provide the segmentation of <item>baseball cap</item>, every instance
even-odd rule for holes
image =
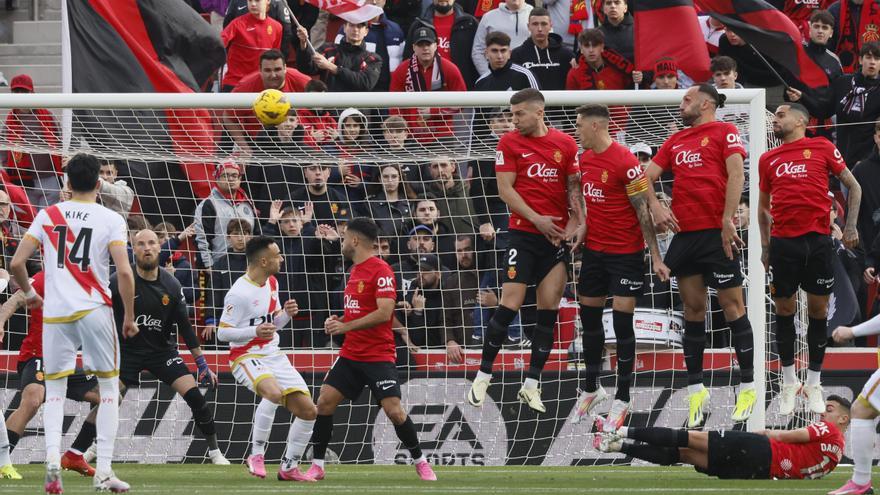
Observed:
[[[662,58],[656,62],[654,70],[655,78],[663,75],[677,75],[678,68],[676,63],[673,58],[666,57]]]
[[[418,261],[420,267],[426,270],[433,271],[439,271],[440,267],[439,259],[434,255],[429,254],[425,254],[420,256]]]
[[[642,153],[652,156],[653,155],[651,147],[645,143],[640,142],[631,146],[630,149],[631,153],[635,155]]]
[[[20,74],[12,78],[10,86],[10,90],[20,89],[24,89],[30,92],[34,92],[34,86],[32,78],[26,74]]]
[[[437,41],[436,34],[433,29],[426,27],[419,27],[416,31],[413,42],[413,44],[417,44],[420,42],[426,41],[432,43],[436,43]]]
[[[230,160],[226,160],[218,164],[215,169],[215,179],[218,179],[223,172],[227,169],[233,169],[241,175],[242,173],[242,166],[235,162]]]
[[[425,225],[417,225],[411,229],[408,234],[409,236],[422,235],[429,235],[433,236],[434,232],[431,228]]]

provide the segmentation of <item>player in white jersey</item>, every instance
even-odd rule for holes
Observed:
[[[278,283],[274,275],[279,271],[283,258],[279,247],[271,237],[253,237],[246,245],[247,273],[238,278],[226,295],[217,335],[219,340],[230,342],[230,365],[236,381],[263,398],[255,413],[252,453],[247,460],[247,468],[251,474],[262,478],[266,476],[264,461],[264,450],[274,418],[276,405],[282,405],[296,416],[288,431],[287,446],[278,474],[278,480],[304,481],[313,482],[317,480],[300,471],[298,465],[310,439],[317,414],[317,410],[304,379],[292,366],[287,356],[279,351],[277,331],[285,326],[298,311],[296,300],[288,300],[281,306],[278,299]]]
[[[129,485],[112,474],[111,463],[118,423],[119,385],[119,348],[109,287],[109,261],[111,256],[116,266],[124,309],[123,334],[128,337],[137,334],[133,311],[134,280],[126,249],[127,235],[125,222],[120,215],[96,203],[100,166],[95,157],[79,154],[69,161],[66,169],[73,199],[49,207],[39,212],[17,249],[10,266],[12,274],[24,293],[29,309],[43,307],[44,321],[43,342],[46,389],[44,415],[47,471],[45,489],[50,494],[62,494],[60,454],[64,402],[68,377],[74,373],[78,349],[82,348],[84,372],[97,376],[101,400],[97,414],[97,467],[93,482],[95,489],[118,493],[128,491]],[[43,252],[45,276],[45,301],[32,290],[24,264],[40,246]]]

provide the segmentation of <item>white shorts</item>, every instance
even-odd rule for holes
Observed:
[[[243,385],[256,394],[258,384],[268,378],[275,378],[284,396],[297,392],[310,396],[310,391],[305,381],[298,371],[293,367],[286,355],[282,354],[276,354],[264,356],[249,354],[231,364],[232,371],[237,383]]]
[[[878,369],[868,379],[859,395],[859,399],[862,399],[868,402],[876,411],[880,411],[880,369]]]
[[[85,374],[95,375],[101,378],[112,378],[119,375],[120,351],[112,307],[101,305],[80,318],[73,321],[61,323],[44,323],[42,338],[45,379],[49,380],[61,378],[74,374],[76,367],[77,352],[81,347],[83,358],[83,370]]]

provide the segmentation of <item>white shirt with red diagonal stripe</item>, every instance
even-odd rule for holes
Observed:
[[[109,288],[110,268],[109,246],[117,243],[123,246],[127,245],[127,227],[124,219],[117,213],[94,202],[67,201],[49,207],[39,212],[26,234],[34,239],[42,246],[45,276],[44,321],[49,322],[74,321],[87,312],[103,305],[113,305]]]
[[[265,284],[257,285],[245,274],[236,280],[224,299],[224,309],[220,319],[218,339],[229,342],[230,348],[229,360],[233,361],[247,354],[270,355],[279,351],[279,338],[277,331],[270,340],[256,337],[256,327],[265,322],[272,322],[276,313],[281,309],[278,297],[278,281],[271,275]]]

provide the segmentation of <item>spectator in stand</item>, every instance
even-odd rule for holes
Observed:
[[[355,207],[357,216],[365,216],[373,219],[385,235],[397,238],[404,235],[412,215],[409,200],[416,196],[403,179],[403,175],[400,166],[394,163],[386,163],[379,166],[379,183],[371,184],[369,188],[371,192],[366,201]]]
[[[304,172],[306,187],[299,189],[291,196],[291,200],[296,207],[301,209],[310,208],[313,213],[312,218],[306,217],[302,220],[306,223],[314,222],[314,228],[323,223],[331,225],[335,223],[336,215],[341,211],[349,208],[345,193],[341,191],[339,186],[328,185],[328,180],[331,172],[329,164],[319,163],[305,167]]]
[[[551,16],[547,9],[538,7],[531,10],[528,19],[528,28],[530,35],[521,45],[513,50],[511,54],[511,61],[529,70],[538,81],[538,86],[544,90],[565,90],[565,80],[573,59],[572,49],[565,45],[561,36],[553,32],[554,24],[551,20]],[[568,26],[564,24],[563,29]]]
[[[468,89],[472,89],[479,74],[472,60],[472,49],[478,27],[478,20],[471,15],[464,12],[461,6],[457,5],[454,0],[432,0],[432,4],[424,11],[421,18],[416,20],[408,32],[408,41],[409,45],[404,55],[405,59],[412,56],[415,39],[413,35],[419,27],[428,27],[434,29],[438,40],[438,52],[442,58],[453,62],[459,70]]]
[[[634,62],[634,24],[632,15],[628,11],[628,6],[626,0],[602,0],[602,10],[606,17],[599,28],[605,36],[605,43],[606,49],[614,51],[630,62]]]
[[[195,220],[196,242],[199,252],[198,267],[210,269],[228,250],[226,229],[232,219],[240,219],[249,224],[252,231],[256,220],[255,210],[250,200],[241,188],[242,172],[242,166],[232,161],[224,161],[217,165],[215,171],[215,184],[208,197],[199,203],[194,214]]]
[[[555,33],[561,37],[561,45],[572,51],[576,43],[576,36],[584,29],[594,27],[595,16],[593,9],[592,0],[545,0],[542,7],[548,11]]]
[[[127,218],[131,210],[134,199],[134,191],[127,185],[125,181],[118,179],[118,168],[116,162],[112,160],[101,161],[100,176],[100,188],[98,192],[98,199],[102,205],[120,214],[123,218]]]
[[[567,74],[566,89],[571,90],[596,90],[629,89],[633,84],[632,76],[622,67],[610,64],[604,57],[605,45],[605,35],[600,29],[588,29],[581,32],[578,37],[580,55],[577,66],[571,68]]]
[[[291,13],[286,0],[268,0],[266,15],[267,17],[276,21],[282,26],[282,32],[280,48],[285,60],[288,58],[290,47],[294,39],[294,34]],[[225,15],[223,22],[223,28],[225,28],[237,18],[242,16],[249,11],[249,5],[256,0],[230,0]],[[306,20],[301,17],[297,19],[303,24]],[[309,26],[312,24],[305,24]]]
[[[858,162],[852,169],[852,173],[862,188],[862,194],[857,225],[860,240],[865,248],[869,247],[871,243],[880,233],[880,122],[875,122],[873,140],[874,146],[870,154],[864,159]],[[874,266],[872,261],[869,266]]]
[[[237,218],[229,221],[226,226],[227,250],[216,262],[211,270],[211,287],[206,292],[205,306],[206,313],[204,334],[209,340],[214,333],[224,308],[223,302],[226,294],[236,280],[247,272],[247,259],[245,253],[245,247],[253,233],[251,224],[241,219]]]
[[[633,107],[629,113],[629,121],[626,128],[627,141],[647,141],[679,131],[680,116],[677,108],[666,106],[648,106]],[[670,57],[663,57],[655,63],[653,72],[654,78],[651,89],[677,89],[682,86],[679,82],[679,74],[675,60]],[[668,180],[672,177],[670,173]]]
[[[810,25],[812,22],[812,16],[816,11],[826,9],[837,1],[835,0],[768,0],[768,2],[776,8],[786,14],[801,31],[804,38],[809,38],[810,34]]]
[[[408,237],[406,237],[406,244],[402,246],[400,260],[399,264],[393,267],[395,275],[399,278],[399,283],[397,285],[401,301],[409,300],[409,292],[412,285],[418,276],[419,268],[419,257],[429,254],[436,255],[436,244],[433,231],[428,225],[415,225],[408,233]]]
[[[221,38],[227,53],[227,71],[222,80],[222,88],[224,92],[232,91],[242,78],[260,68],[260,55],[268,49],[280,49],[283,33],[283,29],[281,23],[267,16],[268,0],[247,0],[247,7],[248,15],[241,15],[230,22],[224,28],[221,34]]]
[[[369,22],[369,29],[364,41],[367,50],[374,53],[380,57],[382,62],[379,78],[373,90],[385,92],[389,90],[391,73],[400,65],[403,55],[406,43],[405,33],[399,24],[391,20],[384,13]],[[341,42],[344,36],[344,27],[340,26],[339,32],[334,40],[337,44]],[[369,0],[374,5],[384,9],[387,0]]]
[[[721,38],[724,37],[725,31],[724,25],[716,19],[708,15],[704,16],[699,16],[698,20],[711,58],[718,55],[719,46]]]
[[[444,340],[449,361],[453,363],[463,363],[462,346],[473,345],[474,311],[477,305],[477,295],[479,288],[479,274],[477,270],[477,255],[473,236],[462,235],[456,238],[456,269],[446,272],[441,283],[443,289],[443,305],[445,312],[446,335]]]
[[[738,71],[738,64],[732,57],[722,55],[713,58],[710,63],[710,70],[712,73],[712,84],[719,89],[738,89],[744,86],[737,81],[739,76]]]
[[[281,51],[273,49],[264,51],[260,56],[258,70],[241,78],[232,92],[237,93],[258,93],[266,89],[277,89],[285,93],[296,92],[304,92],[311,78],[295,69],[287,67],[285,58]],[[225,129],[238,147],[246,154],[252,153],[249,138],[253,138],[263,131],[263,126],[256,118],[252,110],[248,109],[227,110],[223,115],[223,121]]]
[[[409,139],[410,135],[406,121],[401,115],[391,115],[385,119],[382,125],[382,137],[379,143],[379,148],[389,155],[400,161],[401,179],[406,185],[407,189],[415,194],[420,194],[424,192],[424,179],[421,168],[414,162],[415,156],[413,149],[414,143]],[[410,200],[416,196],[409,196]]]
[[[408,33],[413,23],[422,13],[424,8],[421,0],[392,0],[388,3],[383,0],[371,0],[371,3],[378,5],[380,1],[384,5],[384,9],[389,19],[393,21],[399,25],[404,33]]]
[[[298,69],[306,74],[320,76],[330,92],[368,92],[373,90],[379,79],[382,67],[382,58],[367,50],[364,41],[369,29],[369,22],[355,23],[345,22],[343,26],[344,38],[338,44],[330,44],[321,49],[321,53],[312,53],[308,43],[308,31],[302,26],[296,29],[299,42],[296,56]]]
[[[340,184],[349,202],[362,201],[367,195],[366,184],[374,180],[375,172],[373,166],[361,162],[360,157],[366,153],[371,146],[371,134],[368,128],[368,119],[362,112],[353,108],[348,108],[341,113],[338,119],[338,136],[336,141],[325,148],[328,153],[339,159],[338,166],[332,170],[329,180],[330,184]]]
[[[830,45],[840,59],[845,74],[852,74],[858,72],[858,63],[863,45],[878,40],[878,26],[880,26],[880,0],[838,0],[827,8],[835,19],[834,32],[834,37]]]
[[[155,225],[154,230],[159,240],[161,247],[158,264],[175,277],[181,284],[184,297],[191,311],[199,296],[198,291],[197,275],[189,261],[186,251],[180,248],[195,235],[195,227],[191,225],[178,233],[175,225],[166,221]]]
[[[477,81],[474,89],[478,91],[516,91],[527,88],[540,89],[537,81],[531,71],[517,64],[511,63],[510,36],[500,31],[496,31],[488,34],[485,41],[486,46],[484,56],[488,63],[489,71],[480,77]]]
[[[432,179],[426,191],[433,195],[441,217],[448,219],[447,223],[451,226],[454,235],[473,235],[476,231],[474,223],[474,207],[465,187],[465,182],[458,177],[458,166],[454,159],[446,157],[436,157],[430,163],[429,168]],[[480,225],[480,233],[487,235],[494,235],[494,229],[492,225]],[[444,253],[446,259],[453,260],[451,253]],[[455,266],[454,262],[448,262],[446,266]]]
[[[434,254],[425,254],[418,257],[418,271],[408,291],[405,300],[410,306],[404,305],[404,310],[398,312],[398,318],[408,330],[411,342],[418,347],[437,348],[445,345],[446,330],[445,311],[441,286],[441,268],[439,259]]]
[[[433,235],[432,239],[435,247],[434,253],[439,255],[442,263],[446,266],[454,266],[455,261],[454,256],[454,243],[456,237],[451,225],[451,218],[442,216],[437,200],[432,193],[428,192],[423,196],[415,201],[415,212],[413,220],[413,227],[423,226],[429,228]]]
[[[0,256],[0,269],[7,270],[21,239],[27,231],[11,216],[12,204],[9,195],[0,188],[0,242],[2,242],[2,256]],[[27,264],[28,274],[34,274],[41,270],[40,262],[35,255]],[[5,292],[10,295],[18,287],[13,287]],[[9,282],[14,286],[14,282]]]
[[[304,140],[305,144],[313,147],[320,148],[336,139],[338,132],[337,128],[338,124],[336,119],[331,112],[320,108],[305,109],[297,109],[297,114],[305,133]],[[312,93],[323,93],[327,91],[327,86],[322,80],[311,80],[306,86],[305,91]]]
[[[657,89],[679,89],[678,76],[678,68],[675,59],[670,57],[664,57],[656,62],[654,68],[654,80],[652,88]]]
[[[413,56],[408,62],[402,63],[392,75],[391,90],[399,92],[444,91],[466,91],[467,88],[460,72],[454,63],[440,56],[437,47],[437,39],[435,31],[428,27],[419,27],[412,33],[414,50]],[[391,115],[400,114],[406,119],[410,131],[418,142],[424,144],[455,137],[452,124],[454,115],[459,109],[437,108],[411,108],[405,109],[391,108]]]
[[[471,55],[474,65],[481,76],[489,73],[489,65],[486,59],[486,38],[488,34],[498,31],[505,33],[510,37],[510,47],[516,49],[529,37],[528,22],[529,14],[533,7],[522,0],[506,0],[497,7],[485,14],[480,21],[474,40]]]
[[[10,183],[5,171],[0,172],[0,190],[4,190],[11,198],[12,208],[11,216],[25,228],[29,227],[37,212],[31,203],[24,188]],[[63,196],[63,188],[60,195]]]
[[[61,185],[58,179],[62,169],[62,160],[60,155],[35,153],[26,153],[12,149],[14,144],[35,140],[39,140],[49,148],[60,151],[61,146],[59,129],[55,117],[49,109],[12,109],[7,113],[3,138],[11,146],[2,154],[3,166],[10,183],[24,188],[31,204],[39,209],[58,202]],[[28,74],[20,74],[12,78],[10,86],[11,93],[34,93],[33,79]]]
[[[479,226],[480,235],[484,245],[479,248],[482,251],[491,247],[490,242],[494,240],[496,231],[506,233],[509,220],[509,213],[506,205],[500,198],[498,191],[495,173],[495,159],[487,160],[478,160],[473,168],[473,174],[470,192],[473,199],[474,210]],[[485,113],[488,123],[489,132],[484,141],[487,146],[493,146],[505,134],[514,130],[512,116],[508,108],[499,107]],[[506,246],[506,240],[502,234],[494,247],[499,250],[503,250]],[[488,232],[487,225],[494,228],[492,232]]]
[[[644,142],[638,142],[630,147],[630,152],[636,156],[643,168],[646,167],[647,163],[652,159],[653,155],[652,148]]]

